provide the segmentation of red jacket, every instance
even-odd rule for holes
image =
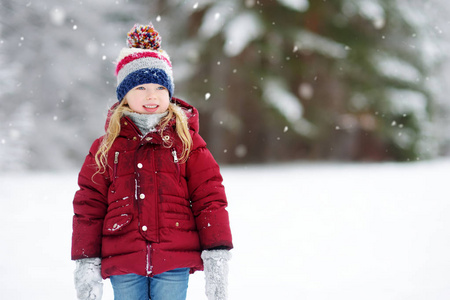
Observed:
[[[121,121],[121,131],[108,154],[108,166],[105,174],[96,174],[97,168],[94,158],[102,138],[97,139],[93,144],[80,172],[78,181],[80,189],[76,192],[73,203],[74,207],[72,246],[72,260],[90,257],[102,257],[102,276],[106,278],[112,275],[133,273],[145,276],[152,276],[172,269],[190,267],[192,272],[203,269],[200,254],[202,250],[220,247],[229,249],[233,248],[228,216],[226,197],[219,168],[198,132],[198,114],[197,109],[178,99],[174,99],[184,110],[187,116],[193,143],[192,151],[186,163],[176,162],[181,152],[180,141],[177,136],[173,124],[164,130],[164,138],[174,142],[171,148],[164,147],[160,132],[151,132],[141,139],[139,130],[129,118],[123,117]]]

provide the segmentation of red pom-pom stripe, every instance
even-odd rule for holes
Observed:
[[[132,61],[143,58],[148,57],[152,57],[158,59],[160,59],[167,63],[170,68],[172,68],[171,62],[165,57],[164,56],[154,52],[137,52],[139,53],[134,53],[129,55],[125,57],[117,64],[116,71],[116,76],[117,76],[119,72],[124,66]]]

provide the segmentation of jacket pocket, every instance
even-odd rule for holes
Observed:
[[[187,213],[175,212],[165,212],[164,217],[161,221],[161,226],[163,227],[180,230],[185,231],[193,231],[196,229],[195,224],[194,217]]]
[[[133,199],[130,197],[125,197],[114,201],[109,204],[107,214],[106,214],[103,226],[103,235],[115,235],[122,234],[130,230],[129,225],[133,219],[132,208],[132,204],[129,202]]]
[[[121,215],[110,217],[106,219],[105,220],[103,228],[103,235],[119,235],[124,233],[128,231],[124,230],[130,224],[132,220],[133,219],[131,214],[121,214]]]

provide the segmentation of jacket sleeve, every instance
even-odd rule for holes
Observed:
[[[209,150],[206,148],[206,144],[198,134],[193,134],[193,143],[194,147],[187,162],[187,180],[193,212],[196,220],[197,229],[199,233],[202,249],[224,248],[229,250],[233,248],[228,213],[226,209],[227,205],[227,201],[224,187],[222,184],[222,178],[219,167]]]
[[[94,142],[87,156],[79,174],[78,181],[79,189],[75,194],[73,202],[74,213],[73,220],[72,249],[72,260],[90,257],[101,257],[101,245],[103,221],[106,214],[107,206],[107,196],[109,184],[109,180],[102,174],[96,174],[97,168],[94,157],[100,143],[100,139]]]

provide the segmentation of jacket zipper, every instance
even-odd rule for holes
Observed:
[[[152,198],[154,198],[154,205],[155,209],[154,214],[155,225],[157,229],[156,234],[156,242],[160,243],[160,235],[159,228],[160,230],[159,221],[159,213],[160,209],[159,202],[159,196],[155,193]],[[156,170],[156,162],[155,149],[153,146],[152,165],[152,170]],[[155,187],[155,191],[159,190],[158,182],[157,173],[156,171],[155,173],[153,173],[154,177]]]
[[[180,184],[181,182],[180,167],[178,163],[179,161],[177,155],[176,149],[174,148],[172,148],[172,155],[174,159],[174,163],[176,164],[177,170],[177,177]]]
[[[152,268],[153,270],[152,261],[152,247],[151,243],[148,243],[147,246],[147,264],[146,268],[147,276],[153,275],[152,274]]]
[[[120,153],[116,151],[115,154],[114,161],[113,176],[113,180],[114,182],[117,176],[117,169],[119,154]]]
[[[174,161],[174,163],[178,163],[178,159],[176,149],[174,148],[172,148],[172,154]]]

